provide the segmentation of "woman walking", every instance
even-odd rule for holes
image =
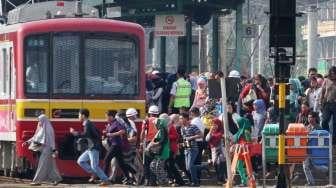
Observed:
[[[27,141],[22,144],[27,145],[29,144],[29,150],[37,151],[41,152],[39,159],[37,170],[32,183],[30,184],[33,186],[39,186],[43,182],[52,182],[56,186],[62,179],[57,168],[55,158],[56,153],[55,146],[55,137],[54,130],[50,122],[46,116],[43,114],[38,117],[38,123],[37,128],[33,137]]]

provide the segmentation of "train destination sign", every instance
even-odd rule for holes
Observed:
[[[155,18],[155,35],[158,36],[185,36],[186,31],[185,26],[185,19],[184,15],[156,15]]]

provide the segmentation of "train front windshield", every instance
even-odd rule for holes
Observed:
[[[35,35],[27,37],[25,41],[25,91],[27,95],[39,95],[68,96],[98,97],[130,99],[139,95],[139,59],[138,44],[136,40],[127,36],[119,35],[112,35],[104,33],[97,34],[85,33],[58,33],[56,34],[49,34]]]

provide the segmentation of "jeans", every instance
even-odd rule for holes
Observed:
[[[303,168],[306,178],[308,184],[311,185],[315,185],[315,181],[314,177],[312,173],[312,170],[317,171],[319,173],[327,173],[328,171],[328,167],[324,165],[319,166],[315,165],[313,165],[310,158],[308,156],[305,161],[303,163]]]
[[[328,130],[328,131],[333,133],[333,144],[335,144],[336,142],[336,126],[334,126],[336,123],[336,110],[335,105],[336,107],[336,102],[328,102],[326,103],[325,103],[323,108],[322,111],[322,126],[324,130]],[[329,130],[329,123],[331,119],[332,116],[332,121],[333,123],[331,128],[330,129],[332,130]]]
[[[185,156],[186,170],[190,172],[191,176],[192,183],[197,184],[199,184],[199,181],[197,173],[199,168],[198,165],[195,164],[197,157],[199,151],[198,148],[188,148],[186,149],[185,150]]]
[[[80,168],[84,169],[87,173],[94,174],[100,178],[101,180],[106,181],[108,180],[108,177],[106,175],[98,165],[99,165],[99,151],[94,149],[90,150],[91,149],[87,149],[84,153],[81,154],[77,161],[77,163],[82,167]]]

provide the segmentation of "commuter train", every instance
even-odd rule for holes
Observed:
[[[140,25],[119,21],[106,19],[82,17],[62,18],[50,18],[50,14],[56,10],[50,10],[48,18],[42,19],[19,21],[0,26],[0,170],[6,173],[23,173],[32,167],[36,166],[36,159],[32,153],[27,147],[22,147],[23,142],[32,137],[37,126],[37,116],[44,112],[50,119],[55,131],[56,143],[59,153],[57,164],[62,175],[72,177],[85,176],[84,171],[75,163],[78,155],[69,136],[69,128],[72,127],[77,130],[82,130],[82,126],[78,119],[79,108],[87,108],[90,112],[90,118],[101,130],[105,126],[105,111],[110,110],[126,109],[130,107],[136,108],[142,118],[145,113],[145,96],[144,75],[145,55],[144,30]]]

